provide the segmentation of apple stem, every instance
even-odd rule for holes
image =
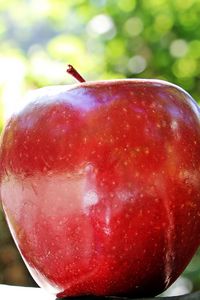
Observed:
[[[86,82],[86,81],[77,71],[72,65],[68,64],[68,68],[67,68],[66,72],[73,76],[78,82]]]

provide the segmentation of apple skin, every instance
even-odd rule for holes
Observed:
[[[27,104],[12,116],[5,127],[1,138],[0,161],[1,197],[8,224],[16,243],[31,274],[40,286],[48,289],[59,297],[69,296],[96,295],[154,296],[166,289],[182,272],[196,251],[200,241],[200,117],[198,106],[188,93],[178,87],[163,81],[151,80],[117,80],[85,83],[72,86],[57,86],[42,88],[31,93],[26,100]]]

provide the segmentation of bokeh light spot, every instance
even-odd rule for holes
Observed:
[[[128,62],[128,67],[129,71],[133,74],[138,74],[144,71],[147,65],[145,58],[139,55],[135,55],[137,56],[133,56]]]
[[[179,39],[175,40],[171,43],[170,48],[170,54],[175,57],[181,57],[185,56],[188,50],[188,45],[186,41],[182,39]]]
[[[173,18],[169,15],[168,15],[163,14],[159,15],[155,18],[154,27],[157,32],[161,33],[165,33],[167,32],[172,28],[173,24]]]
[[[116,32],[115,24],[110,16],[103,14],[101,14],[96,16],[88,23],[87,28],[87,32],[92,35],[94,36],[103,35],[109,39],[113,38],[115,36]]]
[[[191,77],[195,75],[197,71],[197,65],[196,60],[195,60],[191,58],[180,58],[182,59],[178,59],[174,64],[172,68],[173,72],[176,77],[183,78]]]
[[[142,18],[137,17],[134,17],[130,18],[125,22],[124,27],[125,32],[130,36],[138,36],[143,30],[143,23],[141,19]]]
[[[116,3],[121,10],[125,12],[129,12],[134,10],[136,5],[136,0],[118,0]]]

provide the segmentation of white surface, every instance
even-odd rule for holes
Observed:
[[[39,288],[34,288],[20,287],[4,285],[0,285],[0,299],[3,300],[37,300],[55,300],[56,298],[55,296],[47,294],[45,291]]]

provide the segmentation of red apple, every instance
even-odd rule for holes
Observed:
[[[162,292],[180,275],[194,254],[200,242],[200,117],[199,108],[190,95],[180,88],[165,81],[137,79],[80,83],[73,86],[55,86],[42,88],[31,93],[27,99],[27,105],[12,115],[3,132],[0,151],[1,177],[1,196],[4,209],[11,232],[28,268],[38,284],[53,291],[59,297],[85,295],[108,295],[151,296]]]

